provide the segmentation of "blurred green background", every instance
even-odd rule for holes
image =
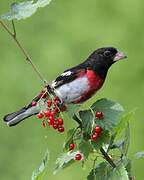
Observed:
[[[89,55],[94,50],[99,47],[108,46],[113,46],[118,48],[127,54],[128,59],[114,65],[109,72],[107,79],[103,88],[97,95],[86,103],[86,107],[99,98],[106,97],[119,102],[125,107],[127,111],[137,107],[135,118],[131,123],[131,141],[129,155],[132,159],[135,152],[144,150],[144,128],[143,124],[144,120],[144,62],[144,13],[143,9],[144,5],[144,1],[140,0],[121,0],[117,1],[113,0],[88,0],[90,1],[78,0],[69,1],[63,0],[59,1],[53,0],[51,4],[45,8],[39,10],[35,15],[28,19],[20,21],[16,23],[17,32],[19,38],[30,53],[34,61],[46,78],[50,81],[54,79],[57,75],[66,69],[79,63]],[[48,171],[45,179],[54,180],[74,180],[72,179],[81,180],[85,179],[92,164],[88,164],[86,170],[81,170],[80,163],[77,163],[73,166],[61,172],[55,176],[52,173],[54,162],[57,155],[61,153],[63,141],[65,135],[60,135],[53,131],[48,131],[42,127],[39,121],[35,117],[31,118],[17,126],[12,128],[7,127],[3,121],[3,116],[8,113],[18,109],[29,102],[37,93],[41,88],[41,83],[31,68],[24,60],[23,56],[7,33],[0,27],[0,102],[0,117],[1,121],[0,136],[0,180],[27,180],[31,178],[32,172],[39,164],[47,147],[50,151],[51,159],[49,163]],[[133,160],[133,173],[138,180],[144,179],[143,166],[144,160]],[[0,0],[0,14],[7,12],[13,0]],[[71,120],[65,122],[66,129],[75,125]]]

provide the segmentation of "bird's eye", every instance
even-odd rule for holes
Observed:
[[[109,57],[111,54],[111,52],[109,51],[105,51],[104,54],[104,56]]]

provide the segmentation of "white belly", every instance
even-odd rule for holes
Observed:
[[[81,77],[71,82],[61,86],[56,89],[55,92],[57,95],[62,101],[67,103],[72,102],[78,99],[87,91],[89,86],[88,84],[88,80],[86,76],[82,77]]]

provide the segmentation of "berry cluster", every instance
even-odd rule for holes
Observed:
[[[42,126],[45,127],[48,125],[49,126],[53,127],[53,129],[57,130],[61,133],[63,133],[65,129],[64,128],[64,123],[63,118],[60,117],[60,112],[67,110],[65,106],[61,106],[60,109],[58,105],[60,101],[58,97],[53,98],[55,99],[48,99],[46,100],[47,106],[48,107],[44,110],[42,110],[38,115],[37,113],[37,118],[39,119],[43,119],[44,117],[44,120],[42,122]],[[40,98],[47,98],[47,96],[46,91],[42,91],[40,94]],[[32,106],[36,106],[37,104],[37,102],[33,101],[32,104]]]
[[[92,135],[91,134],[91,139],[92,141],[96,141],[99,137],[102,131],[102,128],[100,126],[96,125],[96,126]]]
[[[99,137],[102,131],[102,128],[100,126],[96,125],[96,126],[92,135],[91,134],[91,139],[92,141],[96,141]],[[103,119],[104,117],[104,116],[103,112],[99,111],[97,111],[95,115],[97,119]]]

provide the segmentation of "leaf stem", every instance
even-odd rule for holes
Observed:
[[[6,24],[2,21],[0,21],[0,23],[2,26],[8,33],[13,39],[16,43],[19,48],[25,57],[27,62],[29,62],[33,69],[39,77],[44,83],[45,85],[48,84],[46,79],[45,81],[45,79],[39,71],[36,66],[32,61],[32,59],[26,50],[22,45],[18,39],[17,40],[16,31],[15,25],[13,20],[12,22],[13,32],[11,32],[11,31]]]
[[[114,168],[116,168],[116,165],[115,164],[106,151],[101,147],[100,150],[105,160],[107,160],[107,163],[108,161],[110,165]]]

